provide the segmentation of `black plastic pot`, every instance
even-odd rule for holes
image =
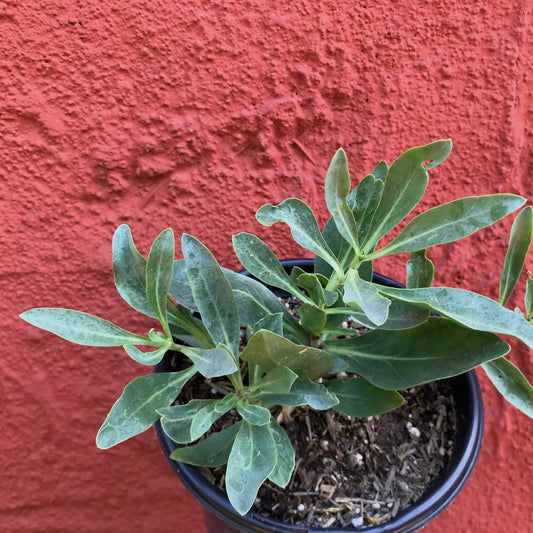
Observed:
[[[484,418],[482,398],[478,380],[473,370],[465,374],[449,379],[456,404],[458,431],[453,453],[447,465],[425,495],[413,505],[399,513],[394,519],[383,525],[357,528],[310,528],[290,525],[270,520],[252,512],[244,516],[239,515],[231,506],[224,492],[213,486],[196,468],[171,460],[170,455],[178,446],[163,433],[160,423],[155,423],[155,430],[161,446],[170,464],[185,486],[202,505],[206,526],[209,533],[320,533],[326,531],[333,533],[360,531],[371,533],[405,533],[418,531],[450,505],[463,487],[471,473],[477,460],[482,443]],[[286,268],[297,265],[305,269],[312,269],[313,260],[291,260],[282,262]],[[384,285],[401,287],[400,283],[375,273],[374,281]],[[169,359],[166,358],[155,368],[156,372],[169,371]]]

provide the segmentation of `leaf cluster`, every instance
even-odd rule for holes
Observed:
[[[159,418],[166,434],[181,446],[171,456],[177,460],[206,468],[227,465],[226,490],[233,507],[242,515],[252,507],[259,487],[268,479],[282,488],[289,484],[295,464],[294,450],[279,418],[288,407],[303,406],[318,410],[334,409],[349,416],[366,417],[389,411],[402,403],[401,389],[460,374],[481,365],[504,397],[529,416],[533,416],[533,389],[520,371],[505,356],[511,348],[497,334],[512,335],[533,349],[533,282],[528,274],[524,314],[505,307],[520,277],[532,237],[532,207],[524,207],[515,218],[501,278],[499,302],[460,288],[432,287],[434,268],[426,253],[430,247],[463,239],[521,208],[526,200],[510,193],[461,198],[426,211],[411,219],[394,239],[379,248],[381,239],[400,224],[420,202],[428,183],[428,170],[442,163],[450,153],[451,141],[444,140],[408,150],[388,166],[384,161],[352,188],[346,156],[342,148],[335,154],[325,177],[325,201],[331,217],[321,230],[310,207],[300,199],[290,197],[277,205],[266,204],[257,211],[257,221],[268,226],[281,221],[288,226],[296,243],[316,256],[312,272],[295,267],[288,273],[269,246],[253,234],[242,232],[233,237],[233,246],[238,259],[251,276],[244,276],[222,268],[206,246],[187,233],[181,236],[182,259],[175,260],[175,238],[171,229],[164,230],[155,240],[146,259],[137,251],[128,225],[119,226],[113,238],[113,270],[117,291],[134,310],[159,321],[160,331],[151,330],[145,336],[130,332],[104,319],[75,310],[51,308],[35,308],[20,315],[26,321],[75,343],[91,346],[123,346],[126,353],[141,365],[157,365],[168,350],[180,353],[186,362],[183,371],[158,373],[136,378],[128,384],[105,420],[96,438],[98,447],[109,448],[147,429]],[[406,289],[381,285],[373,278],[373,260],[397,253],[408,253]],[[182,388],[198,373],[210,382],[225,379],[227,393],[174,405]],[[212,430],[214,423],[232,410],[238,421],[218,432]],[[273,291],[281,291],[298,301],[297,312],[292,314]],[[365,331],[345,328],[346,321],[359,323]]]

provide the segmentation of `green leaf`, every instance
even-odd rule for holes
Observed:
[[[167,305],[168,293],[172,282],[174,263],[174,235],[172,229],[166,229],[158,235],[151,247],[148,258],[146,268],[146,292],[149,303],[162,325],[167,337],[171,338],[167,315]]]
[[[271,369],[249,389],[253,391],[258,389],[263,392],[284,393],[289,392],[295,380],[297,379],[298,375],[287,367],[282,365],[278,365]]]
[[[225,375],[229,375],[237,371],[238,367],[229,349],[222,345],[219,345],[215,348],[207,349],[179,346],[179,351],[191,359],[195,365],[199,373],[207,378],[211,378]]]
[[[232,393],[219,400],[206,405],[197,411],[192,418],[190,430],[192,442],[196,440],[206,433],[217,420],[232,409],[237,404],[238,398],[236,394]]]
[[[326,410],[338,404],[338,400],[324,385],[314,383],[309,379],[300,377],[294,381],[293,385],[288,393],[279,393],[261,392],[256,396],[263,401],[271,404],[292,406],[307,405],[317,410]]]
[[[192,236],[184,234],[182,238],[182,249],[187,268],[187,273],[195,301],[202,317],[202,321],[215,343],[227,346],[232,353],[236,361],[239,348],[240,336],[240,322],[236,302],[230,285],[216,260],[209,250],[199,241]]]
[[[333,367],[333,361],[326,351],[316,348],[295,344],[285,338],[265,330],[261,330],[254,335],[241,353],[241,359],[250,363],[258,364],[268,371],[279,365],[284,365],[300,376],[315,379],[327,374]]]
[[[512,363],[504,357],[501,357],[482,365],[484,370],[487,374],[494,385],[507,401],[532,419],[533,417],[533,388],[519,369]]]
[[[169,348],[168,346],[164,346],[154,351],[143,352],[134,345],[123,345],[126,352],[132,359],[141,364],[150,366],[158,364],[162,359]]]
[[[155,318],[156,316],[148,301],[146,293],[146,259],[139,253],[134,245],[130,229],[127,225],[121,224],[114,233],[112,246],[113,266],[113,271],[115,284],[120,295],[131,307],[143,314]]]
[[[276,444],[268,427],[252,425],[243,421],[234,441],[228,461],[226,472],[226,491],[231,504],[241,515],[247,514],[255,501],[259,488],[274,469],[277,459]]]
[[[161,425],[165,433],[176,443],[188,443],[192,441],[190,429],[194,415],[202,408],[214,402],[215,400],[198,399],[192,400],[185,404],[174,405],[156,410],[161,417]]]
[[[502,334],[507,334],[517,338],[533,349],[533,329],[527,320],[510,310],[503,307],[493,300],[484,296],[463,289],[440,287],[413,289],[402,289],[380,286],[378,291],[393,298],[425,306],[431,310],[448,317],[474,330],[485,331]]]
[[[333,393],[338,398],[339,402],[333,409],[348,416],[361,417],[367,417],[385,413],[398,407],[404,402],[403,398],[398,392],[379,388],[373,385],[364,378],[357,377],[353,378],[336,379],[326,382],[325,384],[329,391]]]
[[[356,306],[362,309],[368,318],[376,325],[381,325],[387,320],[389,307],[391,303],[390,300],[382,296],[374,284],[363,280],[359,276],[358,272],[354,269],[350,269],[347,274],[343,299],[346,304],[352,306]]]
[[[509,351],[509,346],[496,336],[489,333],[472,330],[445,318],[430,317],[426,323],[407,330],[375,330],[360,336],[347,339],[329,340],[325,342],[328,351],[333,355],[341,358],[349,364],[348,371],[364,377],[378,387],[394,390],[400,390],[416,385],[461,374],[483,363],[501,356]]]
[[[157,410],[170,405],[175,399],[185,384],[196,372],[194,366],[180,372],[158,373],[136,378],[125,387],[123,393],[113,406],[96,436],[96,443],[99,448],[106,449],[126,440],[148,429],[159,417]]]
[[[302,299],[307,299],[287,273],[274,253],[267,244],[257,237],[248,233],[243,232],[233,236],[233,243],[234,249],[239,260],[246,270],[267,285],[280,288]]]
[[[143,345],[152,345],[151,341],[147,338],[127,331],[108,321],[90,314],[74,310],[59,308],[37,308],[22,313],[19,317],[32,325],[50,332],[73,343],[88,346],[120,346],[132,344]]]
[[[528,251],[531,244],[533,232],[533,209],[529,206],[521,210],[515,219],[512,226],[508,248],[506,252],[499,288],[499,303],[504,306],[508,301],[516,285],[525,263]]]
[[[522,197],[510,194],[498,194],[483,196],[462,198],[436,207],[422,213],[409,222],[398,236],[383,248],[371,254],[372,259],[398,253],[415,251],[434,246],[459,240],[472,234],[480,229],[488,226],[503,218],[521,206],[526,201]]]
[[[267,478],[280,487],[285,488],[290,482],[295,465],[295,453],[291,442],[287,434],[274,418],[270,418],[270,423],[268,428],[273,438],[276,445],[277,456],[276,465]]]
[[[335,154],[331,162],[326,175],[325,186],[325,196],[327,208],[332,216],[336,226],[340,234],[353,248],[359,254],[358,234],[354,215],[348,205],[347,198],[350,192],[351,186],[346,155],[341,147]]]
[[[392,164],[388,172],[380,202],[374,214],[367,236],[362,247],[364,252],[368,253],[382,237],[401,222],[418,203],[424,194],[428,181],[427,170],[436,166],[444,161],[451,151],[452,145],[451,140],[441,140],[423,146],[410,149],[398,157]],[[423,163],[429,160],[433,161],[424,167]],[[415,249],[423,248],[423,245]]]
[[[341,275],[342,271],[335,257],[322,235],[315,217],[311,209],[306,203],[299,199],[295,198],[288,198],[276,207],[271,204],[265,204],[257,211],[256,216],[258,222],[266,226],[271,226],[278,221],[286,223],[289,227],[294,240],[301,246],[319,256]]]
[[[407,288],[422,288],[431,286],[434,275],[434,264],[426,256],[426,250],[424,249],[411,253],[406,265],[407,274],[406,283]]]
[[[237,410],[244,420],[250,424],[259,426],[263,426],[269,423],[270,417],[270,412],[267,408],[244,401],[240,401],[237,405]]]
[[[327,315],[322,309],[310,304],[304,303],[298,307],[298,314],[300,318],[302,326],[316,336],[319,336],[324,330],[327,320]]]
[[[219,432],[214,433],[203,440],[194,445],[178,448],[171,453],[170,458],[174,460],[200,467],[215,468],[225,465],[228,461],[235,437],[241,426],[241,421]]]
[[[353,212],[358,230],[358,241],[363,242],[368,233],[374,213],[380,201],[383,191],[384,185],[384,181],[371,174],[362,179],[355,191]]]

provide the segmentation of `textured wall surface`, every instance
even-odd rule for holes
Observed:
[[[93,439],[109,408],[131,378],[148,372],[117,349],[95,349],[75,346],[25,325],[16,315],[35,306],[65,306],[95,313],[144,334],[152,324],[131,314],[114,290],[110,260],[112,231],[127,222],[142,253],[164,227],[194,234],[210,247],[224,266],[239,267],[231,248],[231,234],[244,230],[257,232],[285,257],[306,255],[292,244],[284,228],[264,229],[255,222],[254,212],[264,201],[278,202],[288,195],[299,196],[315,208],[324,223],[323,178],[330,158],[339,145],[347,150],[354,182],[383,158],[390,162],[406,148],[448,136],[454,140],[454,152],[444,165],[432,171],[425,208],[463,195],[513,192],[533,198],[531,137],[533,57],[531,0],[416,0],[336,1],[111,0],[0,0],[0,254],[0,310],[3,327],[0,363],[1,430],[0,443],[0,530],[6,532],[203,532],[199,507],[171,473],[151,431],[110,451],[97,451]],[[475,472],[456,502],[427,528],[426,532],[529,533],[533,517],[529,487],[533,472],[532,423],[500,399],[481,374],[487,411],[484,449]],[[495,297],[510,221],[484,231],[476,238],[429,253],[437,269],[437,283],[455,283]],[[512,356],[533,379],[532,355],[519,347]],[[390,261],[378,265],[382,272],[401,280],[405,275]]]

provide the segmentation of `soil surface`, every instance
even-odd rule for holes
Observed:
[[[261,488],[252,511],[286,523],[311,527],[343,527],[381,524],[390,520],[400,511],[419,499],[433,483],[452,453],[456,427],[455,408],[448,381],[440,381],[403,391],[404,404],[392,412],[363,419],[345,416],[332,410],[316,411],[309,408],[294,408],[287,423],[278,418],[290,437],[296,451],[296,465],[291,482],[284,490],[267,481]],[[178,403],[185,403],[193,398],[220,398],[220,389],[224,389],[224,382],[214,383],[197,376],[190,381],[178,399]],[[214,484],[224,489],[225,467],[213,470],[201,469],[205,476]],[[235,422],[238,415],[230,412],[212,428],[217,431]]]

